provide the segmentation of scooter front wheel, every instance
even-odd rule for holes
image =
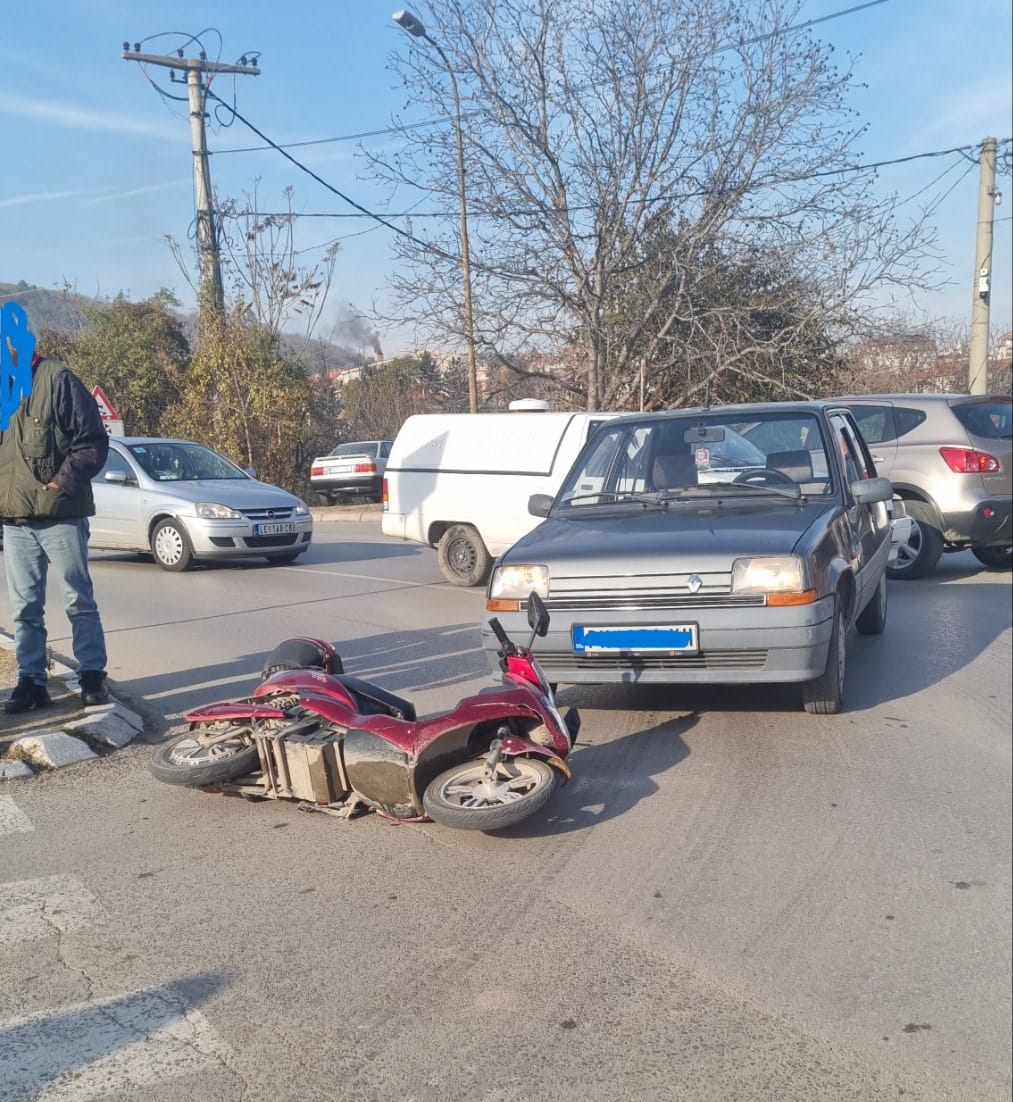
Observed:
[[[448,827],[488,831],[503,829],[524,820],[546,804],[554,791],[557,777],[555,770],[543,761],[531,758],[500,759],[491,776],[484,760],[468,762],[447,770],[431,782],[423,795],[424,810],[432,820]]]
[[[233,779],[256,770],[260,763],[256,744],[252,740],[252,731],[249,723],[196,725],[194,730],[163,745],[157,747],[149,763],[149,769],[156,778],[165,783],[193,787],[200,787]],[[202,727],[211,734],[228,736],[209,745],[200,741],[196,733],[196,727]]]

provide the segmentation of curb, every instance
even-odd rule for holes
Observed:
[[[360,522],[382,517],[383,505],[379,503],[371,503],[360,505],[334,506],[310,506],[310,512],[315,523],[346,522]]]

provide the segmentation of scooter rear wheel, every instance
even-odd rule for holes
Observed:
[[[486,764],[484,760],[463,763],[444,772],[431,782],[423,796],[424,811],[432,820],[448,827],[487,831],[503,829],[522,821],[543,807],[552,795],[557,781],[556,771],[543,761],[532,758],[502,759],[497,765],[495,778],[486,778]]]
[[[252,740],[252,730],[249,723],[203,725],[210,729],[232,727],[234,736],[208,746],[200,742],[193,731],[156,748],[149,764],[150,772],[162,782],[175,785],[199,787],[237,778],[258,769],[259,761],[257,746]],[[221,729],[214,734],[227,733]]]

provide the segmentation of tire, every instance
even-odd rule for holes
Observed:
[[[152,553],[159,566],[168,571],[175,572],[183,572],[189,569],[193,562],[193,554],[189,539],[185,529],[181,523],[172,519],[166,519],[157,524],[152,533],[150,543]]]
[[[294,562],[302,552],[298,551],[294,552],[289,552],[267,555],[267,561],[272,564],[288,564]]]
[[[484,583],[491,567],[491,558],[478,532],[471,525],[453,525],[445,532],[438,545],[438,563],[444,576],[451,584],[470,587]]]
[[[497,768],[497,791],[483,795],[483,776],[486,766],[484,760],[463,763],[443,773],[430,783],[423,796],[424,811],[432,820],[442,825],[454,828],[489,831],[503,829],[524,820],[542,808],[549,800],[555,788],[557,775],[551,766],[536,758],[502,759]]]
[[[843,706],[846,657],[846,626],[841,605],[840,594],[836,597],[831,637],[824,674],[803,684],[803,699],[805,710],[812,714],[838,714]]]
[[[162,782],[179,786],[200,787],[233,779],[259,769],[259,757],[249,724],[231,724],[235,728],[236,738],[207,748],[202,746],[191,732],[156,748],[149,764],[150,772]],[[225,726],[220,723],[205,726]]]
[[[877,588],[876,592],[856,620],[856,627],[859,633],[867,635],[874,635],[882,633],[886,625],[887,617],[887,578],[884,571]]]
[[[1009,546],[1003,547],[984,547],[972,546],[971,551],[978,561],[988,568],[998,570],[1009,570],[1013,564],[1013,547]]]
[[[943,552],[944,541],[941,531],[931,522],[924,509],[917,508],[920,503],[907,502],[907,510],[913,521],[908,542],[898,545],[896,562],[887,568],[888,577],[895,579],[913,579],[928,576],[935,568]]]

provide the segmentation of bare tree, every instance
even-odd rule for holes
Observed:
[[[809,387],[793,370],[817,344],[831,354],[877,288],[923,284],[931,240],[922,217],[899,227],[893,201],[874,198],[872,173],[853,171],[862,127],[847,103],[853,80],[849,65],[835,66],[830,47],[794,26],[799,7],[762,0],[680,0],[654,5],[636,0],[431,0],[421,12],[430,39],[405,37],[392,61],[417,109],[433,115],[432,126],[405,126],[400,152],[366,154],[376,175],[446,219],[413,221],[396,246],[404,261],[393,278],[400,304],[409,303],[416,327],[435,338],[465,334],[457,222],[456,125],[460,125],[466,169],[476,339],[485,362],[522,372],[531,356],[570,343],[583,360],[580,397],[590,409],[637,404],[643,379],[647,404],[675,404],[733,379],[733,385],[793,395]],[[463,106],[458,120],[444,60],[452,67]],[[762,267],[768,278],[748,285]]]

